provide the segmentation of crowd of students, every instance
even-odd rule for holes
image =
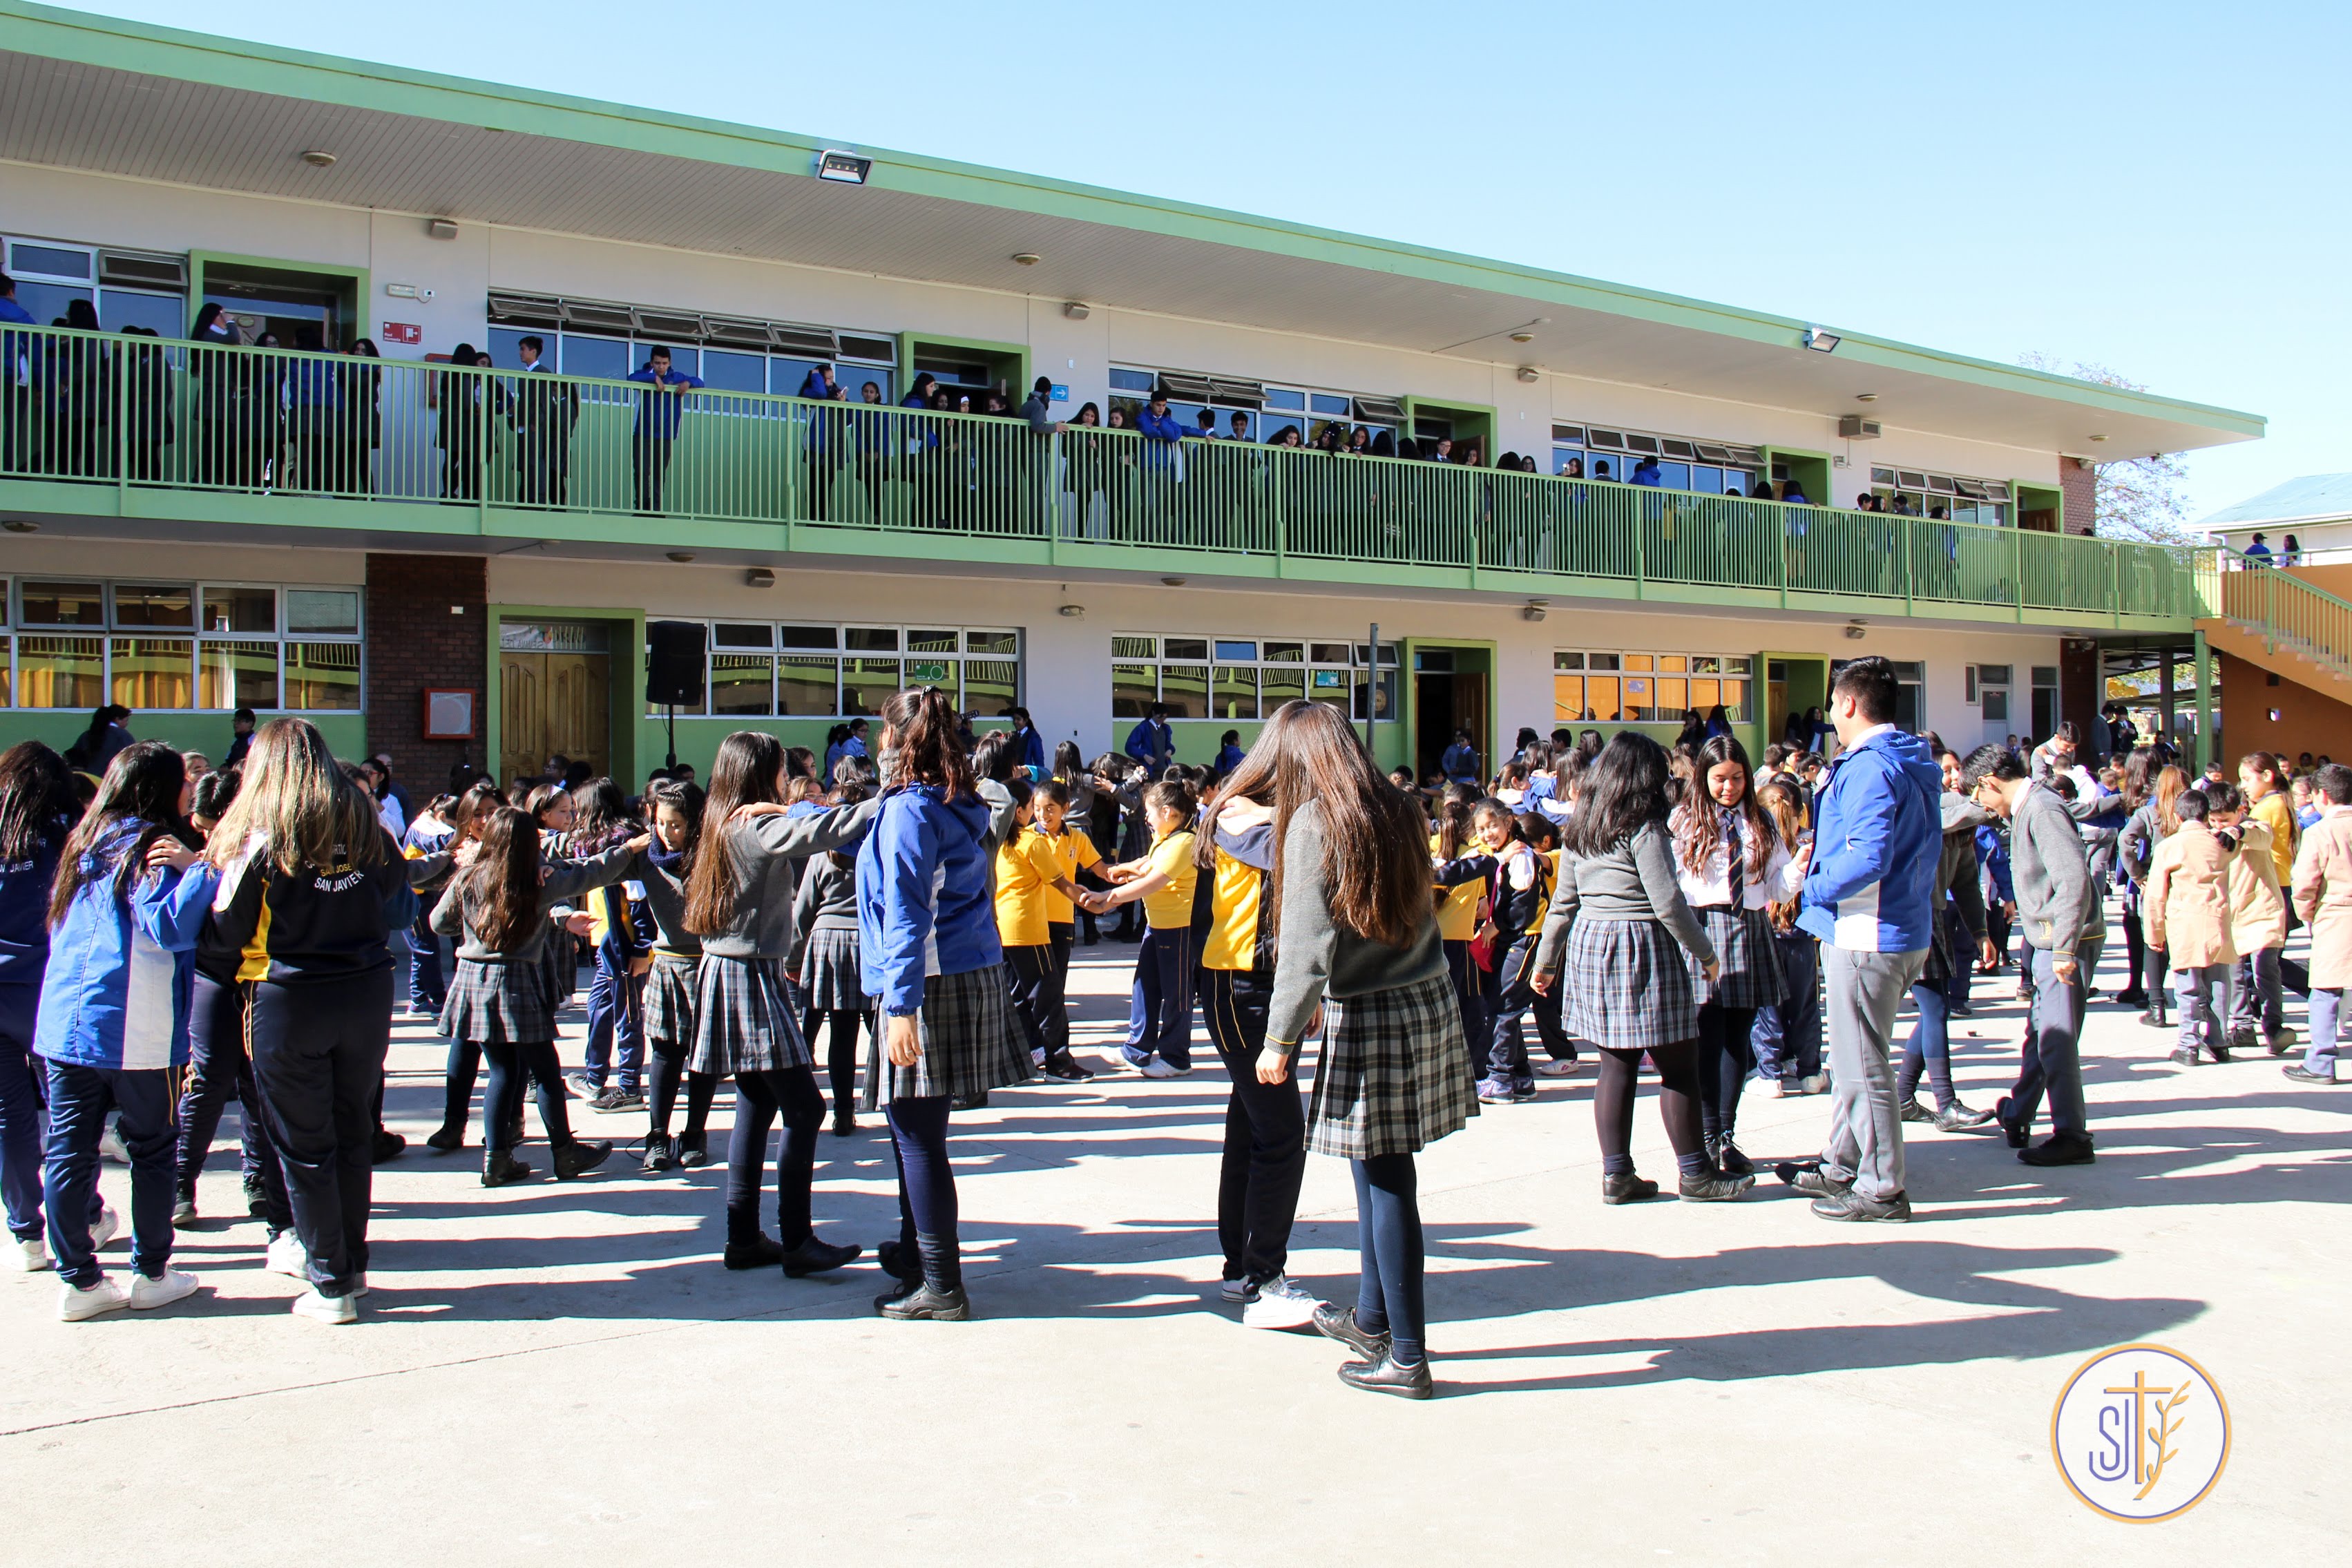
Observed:
[[[705,792],[688,769],[661,770],[633,800],[610,779],[467,784],[392,832],[363,773],[297,718],[261,724],[232,766],[197,777],[169,746],[128,741],[94,777],[29,741],[0,754],[0,1115],[8,1221],[23,1267],[58,1270],[64,1319],[164,1306],[198,1288],[169,1263],[226,1103],[242,1102],[247,1207],[266,1226],[265,1266],[304,1280],[297,1314],[350,1323],[367,1291],[372,1168],[405,1147],[381,1121],[397,951],[411,948],[410,1001],[449,1041],[435,1152],[478,1147],[485,1186],[527,1181],[524,1099],[534,1096],[554,1180],[587,1177],[614,1149],[573,1131],[571,1103],[644,1119],[643,1171],[703,1166],[713,1098],[731,1079],[722,1263],[795,1277],[849,1267],[864,1249],[820,1235],[812,1182],[819,1138],[879,1109],[896,1152],[901,1225],[878,1248],[887,1319],[966,1318],[950,1117],[1023,1081],[1190,1075],[1195,1010],[1230,1080],[1216,1206],[1223,1299],[1253,1327],[1317,1329],[1350,1348],[1349,1384],[1412,1398],[1431,1394],[1415,1156],[1488,1108],[1525,1105],[1592,1054],[1602,1203],[1660,1198],[1630,1153],[1639,1082],[1651,1071],[1683,1201],[1738,1201],[1758,1178],[1738,1128],[1746,1086],[1834,1096],[1824,1150],[1775,1170],[1832,1221],[1906,1220],[1906,1126],[1997,1131],[2035,1167],[2095,1160],[2076,1047],[2118,881],[2133,1003],[2168,1029],[2167,969],[2180,991],[2179,1063],[2290,1045],[2284,993],[2309,994],[2312,1042],[2290,1079],[2332,1083],[2343,985],[2352,972],[2352,768],[2295,775],[2267,754],[2195,782],[2153,742],[2099,777],[2078,763],[2071,728],[2029,755],[1996,742],[1962,756],[1895,727],[1895,671],[1873,658],[1842,668],[1822,721],[1835,760],[1775,743],[1759,772],[1728,732],[1664,746],[1637,731],[1527,734],[1492,783],[1385,778],[1334,709],[1292,702],[1213,771],[1173,764],[1148,719],[1114,756],[1046,750],[1025,717],[976,739],[943,694],[908,690],[816,756],[747,730],[721,743]],[[1308,1152],[1348,1159],[1358,1192],[1360,1273],[1354,1302],[1329,1304],[1287,1276],[1287,1247]],[[2011,933],[2028,1016],[2016,1087],[1985,1111],[1954,1093],[1948,1022],[1969,1013],[1971,977],[2008,965]],[[1140,922],[1129,1029],[1114,1061],[1086,1062],[1072,1049],[1066,990],[1072,951],[1112,911]],[[98,1260],[120,1222],[97,1194],[101,1145],[113,1136],[131,1164],[131,1270],[119,1281]],[[554,1021],[585,943],[593,962],[584,1067],[566,1082]],[[2315,926],[2309,973],[2280,961],[2295,919]],[[1904,999],[1917,1012],[1908,1043],[1894,1038]]]

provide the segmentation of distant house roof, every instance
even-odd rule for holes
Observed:
[[[2240,528],[2256,524],[2329,521],[2352,518],[2352,472],[2305,476],[2285,482],[2253,498],[2215,512],[2201,520],[2198,526],[2209,531]]]

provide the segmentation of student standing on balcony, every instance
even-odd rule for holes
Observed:
[[[511,412],[517,437],[518,499],[522,505],[562,507],[567,503],[570,444],[580,416],[579,394],[573,384],[556,378],[545,358],[543,339],[529,334],[517,342],[518,357],[524,375],[518,380]]]
[[[443,499],[447,501],[472,502],[479,500],[485,406],[496,413],[503,409],[503,394],[486,374],[478,374],[473,367],[487,365],[489,356],[478,353],[470,343],[460,342],[452,352],[448,363],[461,374],[436,372],[427,377],[427,405],[436,410],[436,442],[443,453]]]
[[[639,394],[634,435],[635,510],[643,515],[663,511],[665,486],[684,408],[684,393],[705,386],[703,379],[673,369],[671,351],[664,345],[651,348],[646,364],[627,377],[628,381],[646,384],[649,389]]]
[[[1179,447],[1186,433],[1181,422],[1171,414],[1165,389],[1154,386],[1145,410],[1137,417],[1137,427],[1142,437],[1141,469],[1150,510],[1156,525],[1163,531],[1169,528],[1180,471]]]

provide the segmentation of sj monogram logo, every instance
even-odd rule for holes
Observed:
[[[2151,1522],[2178,1516],[2204,1500],[2221,1476],[2230,1447],[2229,1413],[2221,1394],[2200,1366],[2166,1347],[2137,1343],[2101,1352],[2076,1370],[2060,1394],[2051,1421],[2053,1458],[2068,1485],[2084,1502],[2109,1517],[2131,1522]]]

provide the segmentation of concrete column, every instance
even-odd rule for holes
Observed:
[[[2210,700],[2212,661],[2206,637],[2201,630],[2194,634],[2197,731],[2196,760],[2200,772],[2219,756],[2218,739],[2212,732],[2212,711]]]

